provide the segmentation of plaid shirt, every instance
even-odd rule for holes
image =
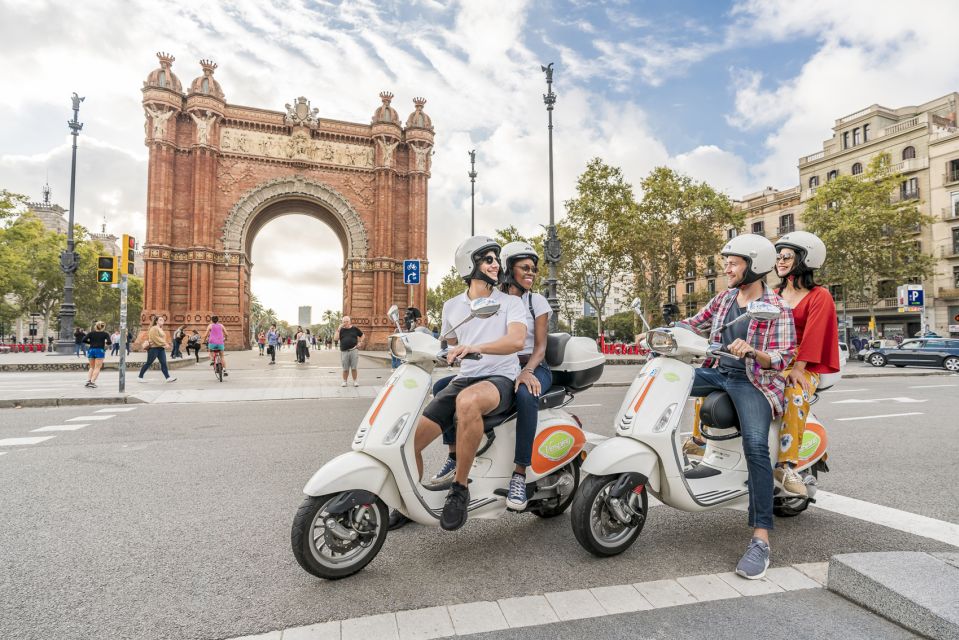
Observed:
[[[771,406],[775,417],[783,415],[785,380],[781,374],[792,361],[796,350],[796,336],[792,312],[782,298],[763,284],[763,294],[759,300],[780,307],[781,313],[779,319],[767,321],[750,320],[746,340],[754,349],[765,352],[771,357],[770,369],[763,369],[757,360],[751,359],[746,361],[746,374],[752,384],[764,394]],[[709,328],[709,339],[711,343],[721,342],[721,328],[728,312],[736,300],[739,290],[735,288],[716,295],[696,316],[683,321],[702,333]],[[711,358],[704,362],[703,367],[718,367],[719,358]]]

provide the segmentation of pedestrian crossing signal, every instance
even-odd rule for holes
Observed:
[[[119,274],[134,275],[134,267],[136,242],[135,238],[123,233],[121,241],[121,253],[117,265],[117,270]]]
[[[97,281],[101,284],[115,284],[117,281],[117,272],[115,266],[115,256],[99,256],[97,262]]]

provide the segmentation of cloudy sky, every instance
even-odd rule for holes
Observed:
[[[73,90],[83,96],[76,217],[84,226],[98,226],[106,216],[109,231],[144,236],[146,167],[140,87],[161,49],[177,56],[174,69],[185,86],[200,73],[199,58],[211,58],[220,65],[216,73],[230,103],[276,109],[304,94],[324,117],[368,123],[383,88],[397,94],[393,104],[405,118],[415,96],[424,95],[437,132],[430,191],[430,258],[435,279],[453,263],[451,238],[469,234],[468,149],[477,148],[477,231],[487,233],[511,223],[529,234],[548,219],[547,144],[541,63],[555,61],[555,138],[557,203],[573,195],[575,177],[594,155],[620,166],[634,184],[655,165],[665,164],[709,182],[735,198],[764,187],[786,188],[797,184],[796,158],[819,150],[835,119],[877,102],[891,107],[917,104],[959,88],[954,32],[959,20],[959,3],[947,0],[907,4],[891,0],[639,1],[402,0],[175,2],[167,0],[94,0],[90,2],[0,0],[0,186],[38,199],[47,178],[55,201],[68,206],[70,143],[66,122]],[[343,257],[333,235],[323,224],[302,216],[288,216],[268,225],[254,242],[253,292],[291,321],[299,304],[312,304],[315,313],[340,306],[339,267]]]

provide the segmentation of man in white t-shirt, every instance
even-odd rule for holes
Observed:
[[[487,319],[475,318],[458,327],[447,339],[450,349],[447,356],[450,363],[470,354],[482,354],[480,359],[463,359],[459,373],[449,385],[434,397],[420,419],[414,441],[414,447],[418,472],[422,479],[423,467],[422,451],[445,430],[456,428],[456,473],[442,513],[440,525],[445,530],[456,530],[466,523],[469,498],[468,475],[484,431],[483,416],[506,412],[513,403],[514,381],[521,371],[517,354],[523,347],[527,330],[525,311],[520,298],[502,293],[496,289],[500,277],[499,244],[486,236],[472,236],[456,249],[456,268],[468,287],[464,293],[444,303],[441,333],[445,333],[470,315],[470,303],[477,298],[491,298],[500,304],[499,312]]]

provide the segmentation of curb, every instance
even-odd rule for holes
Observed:
[[[78,406],[128,404],[140,404],[145,402],[141,399],[130,396],[108,396],[104,397],[47,398],[35,398],[0,400],[0,409],[9,409]]]
[[[844,554],[832,557],[829,562],[827,587],[835,593],[908,629],[924,636],[936,639],[959,639],[959,608],[956,604],[956,594],[959,590],[959,553],[891,552]]]
[[[65,361],[44,363],[6,363],[0,362],[0,372],[74,372],[78,371],[85,372],[89,369],[88,360]],[[196,363],[194,358],[173,360],[167,359],[168,369],[181,369]],[[136,361],[127,360],[126,365],[127,372],[137,370],[144,364],[146,360]],[[105,362],[101,370],[119,370],[119,362]],[[154,362],[150,370],[160,371],[159,362]],[[200,363],[209,360],[208,356],[201,356]]]

